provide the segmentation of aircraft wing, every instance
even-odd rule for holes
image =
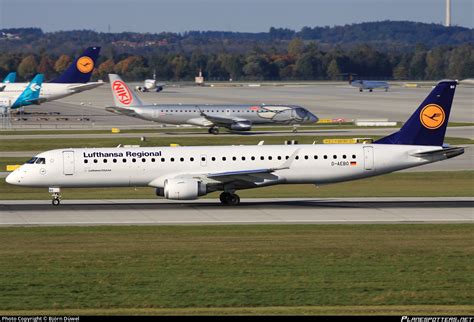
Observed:
[[[289,169],[300,149],[296,149],[293,153],[281,166],[273,168],[263,168],[239,170],[222,172],[208,173],[201,173],[179,174],[174,176],[173,178],[192,179],[199,179],[209,185],[219,185],[225,183],[240,183],[240,185],[251,186],[266,179],[271,180],[276,178],[275,176],[269,177],[270,174],[278,170],[282,170]],[[150,186],[158,186],[162,178],[159,178],[149,183]]]
[[[216,125],[224,125],[222,126],[228,125],[239,122],[248,121],[247,119],[239,118],[230,118],[221,116],[209,115],[201,112],[201,115],[205,118],[211,122]]]
[[[139,116],[134,110],[130,109],[123,108],[114,106],[110,106],[105,108],[106,111],[111,112],[117,114],[129,116],[134,117],[139,117]]]
[[[78,93],[95,88],[100,86],[104,84],[103,82],[88,82],[90,83],[80,84],[75,84],[68,87],[68,88],[71,92]]]

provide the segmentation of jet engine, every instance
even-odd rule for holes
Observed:
[[[200,196],[207,194],[206,185],[202,181],[195,179],[186,179],[174,178],[165,180],[164,188],[157,188],[155,193],[159,196],[162,196],[168,199],[179,200],[191,200],[196,199]]]
[[[245,121],[240,121],[234,122],[231,124],[230,125],[230,130],[239,131],[247,131],[251,130],[252,123],[251,121],[247,121],[243,120]]]

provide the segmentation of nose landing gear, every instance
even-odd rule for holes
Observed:
[[[57,206],[59,206],[61,199],[60,188],[49,188],[49,193],[51,194],[52,198],[52,205]]]

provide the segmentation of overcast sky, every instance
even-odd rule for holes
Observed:
[[[0,28],[27,27],[39,27],[46,31],[85,29],[107,32],[120,32],[125,31],[158,33],[163,31],[180,32],[191,30],[208,30],[252,32],[267,31],[271,26],[287,28],[299,31],[303,26],[331,26],[370,21],[393,20],[406,20],[430,23],[444,23],[445,15],[445,0],[279,0],[116,0],[0,0]],[[452,24],[466,27],[474,28],[474,0],[452,0]]]

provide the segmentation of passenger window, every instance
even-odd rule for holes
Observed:
[[[304,158],[307,160],[309,158],[306,154]]]
[[[261,156],[260,159],[263,160],[264,160],[264,156]]]
[[[170,158],[170,161],[173,162],[174,162],[174,158]]]
[[[103,163],[107,163],[107,159],[103,159]]]
[[[278,156],[277,159],[280,160],[281,160],[281,156]]]
[[[86,159],[85,158],[84,163],[88,163],[88,160]]]
[[[236,161],[236,157],[235,156],[231,158],[233,159],[231,160]]]
[[[324,155],[324,159],[327,159],[327,155]]]
[[[193,162],[194,160],[193,156],[192,158],[191,156],[190,161]]]
[[[337,159],[337,155],[333,155],[333,159]]]
[[[253,156],[252,155],[251,160],[255,160],[255,157]]]
[[[142,161],[143,163],[147,161],[146,160],[145,158],[142,158]]]
[[[182,162],[184,162],[184,158],[181,157],[180,160]]]
[[[299,156],[296,156],[295,159],[298,160],[299,160]]]
[[[152,158],[151,161],[154,162],[155,162],[155,158]],[[115,162],[115,161],[114,160],[114,162]]]
[[[271,160],[272,160],[272,156],[269,156],[268,159]]]
[[[316,155],[314,155],[314,159],[318,159],[318,156]]]
[[[127,161],[128,160],[124,158],[122,161],[124,162],[122,163],[126,163]]]
[[[243,161],[247,160],[246,159],[243,155],[242,160]]]
[[[352,155],[352,158],[355,159],[356,159],[356,155]]]
[[[136,161],[135,157],[134,159],[133,157],[132,162],[135,163]]]
[[[201,161],[206,161],[206,159],[207,158],[203,157],[202,156]]]
[[[165,158],[161,158],[161,162],[165,162]]]
[[[217,159],[214,157],[212,157],[211,160],[214,161]]]
[[[226,157],[222,157],[222,161],[226,161]]]
[[[346,155],[343,155],[342,158],[345,159],[346,159]]]
[[[99,161],[96,159],[95,158],[93,162],[96,163]]]
[[[117,159],[113,159],[113,163],[117,163]]]

